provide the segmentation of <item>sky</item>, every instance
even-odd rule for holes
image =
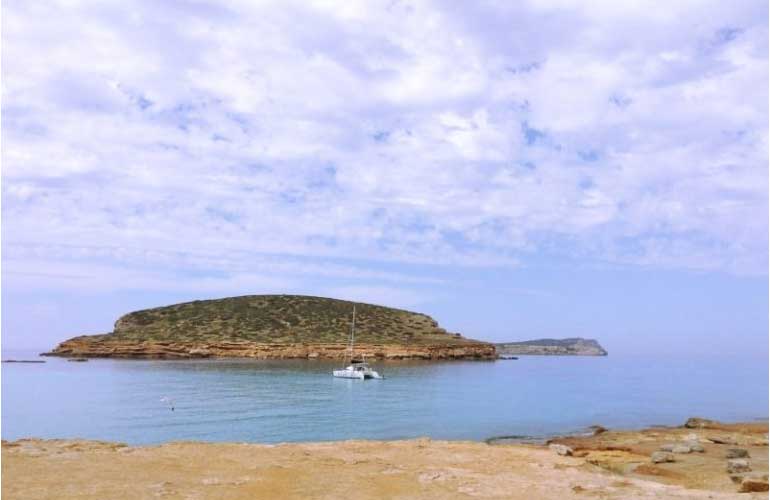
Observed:
[[[429,313],[450,331],[491,341],[580,336],[598,339],[610,351],[762,355],[768,353],[768,6],[766,1],[500,1],[152,1],[112,2],[7,0],[2,13],[2,348],[48,348],[73,335],[108,332],[121,313],[194,299],[268,293],[308,294],[363,301]]]

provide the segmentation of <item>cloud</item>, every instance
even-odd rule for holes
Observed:
[[[767,6],[761,2],[660,4],[597,2],[478,3],[466,4],[387,2],[353,5],[318,2],[227,2],[186,4],[142,2],[104,4],[12,2],[5,6],[3,37],[3,238],[5,267],[19,273],[37,267],[68,275],[70,267],[101,265],[99,275],[122,279],[127,268],[141,286],[162,287],[169,274],[185,276],[182,285],[227,288],[236,277],[269,287],[302,283],[299,272],[366,283],[409,283],[409,272],[381,271],[389,265],[525,266],[543,256],[669,268],[766,274],[768,253]],[[219,280],[196,274],[202,267],[226,277]],[[438,279],[422,270],[415,285]],[[176,263],[158,276],[155,270]]]

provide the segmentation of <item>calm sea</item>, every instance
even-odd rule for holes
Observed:
[[[609,355],[605,358],[559,357],[523,357],[514,361],[480,362],[407,362],[375,363],[386,380],[355,381],[331,378],[335,363],[316,361],[199,360],[191,361],[95,360],[80,364],[48,357],[45,364],[2,364],[2,437],[93,438],[140,444],[179,440],[269,442],[336,440],[356,438],[392,439],[428,436],[435,438],[479,440],[502,435],[544,436],[581,431],[593,423],[611,427],[636,427],[659,424],[680,424],[693,415],[728,420],[754,420],[768,417],[768,360],[660,359]],[[3,358],[33,358],[33,353],[3,352]]]

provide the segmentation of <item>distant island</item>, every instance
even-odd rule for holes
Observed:
[[[118,318],[111,333],[80,336],[64,341],[50,352],[42,355],[73,357],[175,358],[240,357],[264,359],[341,359],[346,351],[354,302],[329,298],[293,295],[253,295],[210,300],[195,301],[133,312]],[[377,359],[496,359],[495,344],[465,338],[458,333],[449,333],[428,315],[371,304],[356,303],[356,355]]]
[[[564,339],[543,339],[515,342],[499,343],[495,344],[498,356],[525,355],[565,355],[588,356],[606,356],[607,352],[595,339],[572,338]]]

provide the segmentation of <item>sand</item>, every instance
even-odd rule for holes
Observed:
[[[97,441],[25,439],[2,444],[2,495],[4,499],[238,499],[349,498],[438,499],[467,498],[546,499],[767,498],[767,493],[737,493],[740,485],[732,481],[726,470],[726,449],[740,447],[750,451],[752,474],[767,474],[767,424],[753,424],[724,429],[655,428],[642,431],[608,432],[592,437],[558,440],[573,447],[575,456],[562,456],[544,445],[490,445],[478,442],[436,441],[425,439],[398,441],[354,441],[271,445],[224,443],[175,442],[156,446],[131,446]],[[648,456],[662,444],[691,438],[693,433],[704,446],[704,453],[677,454],[675,463],[651,464]],[[715,444],[708,440],[713,437],[741,444]]]

